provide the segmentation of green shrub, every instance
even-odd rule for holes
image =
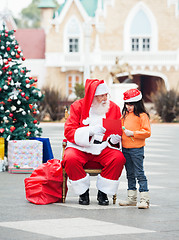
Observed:
[[[153,93],[152,100],[154,104],[155,108],[155,109],[163,122],[173,122],[175,118],[179,115],[179,93],[175,90],[171,90],[167,91],[167,90],[163,88],[159,90],[154,94]]]
[[[79,98],[84,98],[85,92],[85,88],[82,82],[81,84],[77,83],[76,83],[75,86],[74,90],[75,88],[75,94],[79,100]]]
[[[48,87],[44,87],[42,90],[42,91],[44,95],[44,100],[39,103],[40,105],[39,110],[40,108],[41,113],[39,116],[39,120],[41,121],[48,115],[51,121],[61,120],[64,116],[64,110],[66,106],[67,102],[67,98],[62,96],[60,92],[59,91]]]

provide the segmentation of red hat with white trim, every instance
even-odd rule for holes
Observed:
[[[137,89],[131,89],[127,90],[127,91],[123,93],[124,97],[124,99],[123,97],[124,102],[136,102],[141,100],[142,98],[142,93]]]

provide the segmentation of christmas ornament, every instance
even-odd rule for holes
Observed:
[[[1,134],[6,130],[4,128],[0,128],[0,132]]]
[[[29,136],[30,136],[31,132],[29,130],[26,135]]]
[[[14,126],[11,126],[10,129],[11,133],[12,132],[16,129]]]

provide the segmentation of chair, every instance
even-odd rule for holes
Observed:
[[[86,163],[84,167],[84,171],[90,175],[91,176],[96,176],[101,173],[103,166],[96,162],[91,162],[93,161]],[[65,168],[63,168],[63,181],[62,198],[62,202],[65,203],[66,193],[66,188],[67,174],[65,170]],[[65,138],[62,143],[62,160],[63,160],[65,148],[67,143],[67,141]],[[116,195],[117,194],[113,195],[112,200],[113,198],[113,204],[117,203],[116,202],[116,198],[117,199]],[[65,109],[65,121],[69,115],[67,109]]]

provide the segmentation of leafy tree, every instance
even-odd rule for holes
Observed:
[[[21,13],[21,17],[20,18],[16,18],[15,20],[18,27],[19,28],[39,28],[40,26],[40,9],[38,7],[40,0],[32,0],[32,1],[29,5],[29,6],[23,9],[22,9]],[[54,2],[56,5],[56,10],[59,6],[58,1],[54,0]]]

